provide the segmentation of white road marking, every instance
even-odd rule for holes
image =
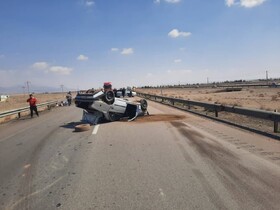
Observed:
[[[93,130],[92,135],[96,135],[98,131],[99,125],[95,125]]]

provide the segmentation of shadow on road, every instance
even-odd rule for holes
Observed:
[[[65,123],[65,124],[60,126],[60,127],[70,129],[74,129],[75,127],[76,126],[83,123],[84,122],[79,121],[77,122],[73,122]]]

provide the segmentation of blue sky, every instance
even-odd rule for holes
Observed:
[[[265,78],[265,71],[269,71],[269,77],[280,77],[280,1],[276,0],[50,0],[46,1],[40,0],[0,0],[0,87],[6,87],[18,85],[22,86],[26,81],[30,81],[32,85],[58,87],[62,84],[66,87],[76,89],[98,88],[106,81],[111,81],[114,87],[170,84],[206,82],[208,77],[210,82],[228,80]]]

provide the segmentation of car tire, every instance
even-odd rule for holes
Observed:
[[[109,103],[109,105],[114,103],[115,99],[115,95],[113,91],[109,90],[110,91],[106,91],[104,96],[104,100],[108,105]]]
[[[90,130],[90,124],[81,124],[76,126],[75,127],[75,132],[81,132],[85,131]]]
[[[148,104],[146,100],[145,99],[141,99],[140,102],[141,109],[142,111],[146,111],[147,110]]]

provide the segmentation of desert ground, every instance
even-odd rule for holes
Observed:
[[[211,103],[216,103],[220,104],[238,106],[248,108],[258,109],[270,111],[280,110],[280,88],[258,87],[246,87],[239,91],[227,92],[225,88],[157,88],[145,88],[135,89],[139,92],[183,99],[186,99]],[[219,113],[219,117],[228,121],[243,125],[270,133],[273,131],[273,122],[270,121],[224,112]],[[6,102],[0,102],[0,113],[6,111],[28,106],[27,100],[28,96],[27,94],[23,94],[19,95],[11,95]],[[47,94],[37,94],[33,95],[38,99],[39,103],[56,100],[59,102],[65,100],[66,93],[49,93]],[[209,116],[214,116],[214,113],[196,107],[195,111],[205,114]],[[72,96],[75,97],[77,93],[73,93]]]
[[[280,111],[280,88],[262,87],[246,87],[239,91],[227,92],[225,88],[168,88],[156,89],[152,88],[148,89],[144,88],[136,90],[139,92],[177,98],[210,103],[215,103],[219,104],[237,106],[247,108],[257,109],[269,111]],[[280,136],[280,133],[273,133],[273,121],[266,120],[225,112],[219,112],[219,118],[221,119],[261,131],[279,136]],[[210,112],[201,108],[195,107],[194,106],[193,111],[214,117],[214,112]]]
[[[280,110],[280,88],[260,87],[252,87],[248,88],[244,88],[240,91],[236,91],[228,92],[223,88],[162,88],[136,89],[137,92],[152,94],[191,100],[198,101],[228,105],[265,110],[269,111]],[[26,101],[28,98],[28,94],[17,94],[9,96],[8,101],[0,102],[0,112],[9,110],[28,106],[28,103]],[[61,101],[65,100],[66,93],[51,93],[45,94],[42,93],[33,95],[38,99],[38,103],[41,103],[54,100]],[[73,99],[77,93],[73,93]]]
[[[215,103],[227,105],[231,105],[249,108],[265,110],[269,111],[280,110],[280,88],[260,87],[251,87],[249,88],[244,88],[240,91],[227,92],[225,88],[172,88],[152,89],[154,88],[146,89],[138,89],[137,91],[139,92],[177,98],[211,103]]]
[[[25,107],[29,106],[29,105],[26,101],[29,97],[29,95],[27,94],[13,94],[8,96],[10,97],[5,101],[1,101],[0,104],[0,112],[2,112],[14,109]],[[50,101],[62,101],[66,99],[66,93],[50,93],[46,94],[40,93],[42,94],[37,93],[39,94],[34,94],[34,97],[36,97],[38,101],[38,104]],[[75,95],[76,94],[72,95],[75,96]]]

